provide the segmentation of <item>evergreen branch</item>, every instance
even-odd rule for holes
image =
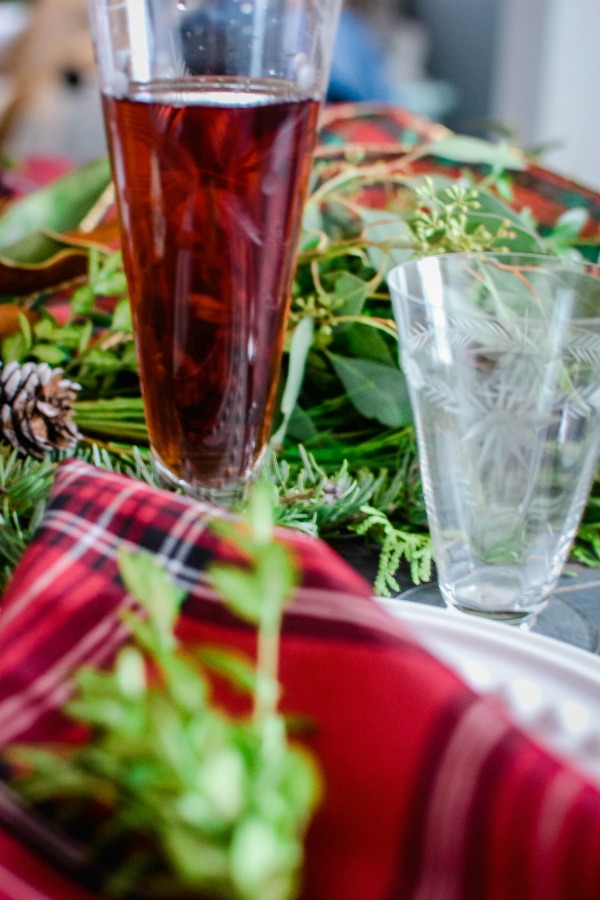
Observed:
[[[386,514],[381,510],[365,504],[361,510],[365,517],[360,523],[351,526],[351,530],[359,535],[371,537],[381,544],[379,567],[374,586],[375,593],[380,596],[389,596],[391,591],[398,592],[402,589],[394,576],[403,560],[409,563],[412,580],[416,585],[431,579],[433,556],[433,546],[429,535],[410,532],[395,527]]]

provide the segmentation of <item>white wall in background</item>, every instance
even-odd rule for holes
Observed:
[[[562,143],[560,147],[545,154],[543,160],[545,164],[596,189],[600,189],[600,0],[504,0],[496,64],[494,115],[497,119],[516,126],[522,142],[527,147],[556,141]]]
[[[547,160],[554,168],[567,172],[600,189],[600,0],[554,0],[548,22],[542,72],[543,89],[540,101],[539,135],[542,140],[561,138],[565,142],[562,147],[548,155]]]

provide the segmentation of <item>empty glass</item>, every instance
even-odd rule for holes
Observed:
[[[428,257],[396,267],[388,278],[398,330],[401,362],[410,392],[419,450],[422,479],[440,586],[446,604],[460,610],[529,627],[544,607],[560,575],[586,505],[600,450],[600,268],[560,258],[506,253],[473,253]]]

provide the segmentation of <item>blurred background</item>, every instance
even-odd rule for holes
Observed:
[[[328,99],[336,102],[358,100],[393,103],[467,134],[506,137],[527,149],[544,148],[542,163],[600,191],[600,18],[597,0],[345,0],[334,58]],[[0,0],[0,153],[10,157],[37,154],[57,155],[78,163],[92,159],[104,153],[104,140],[84,0]]]

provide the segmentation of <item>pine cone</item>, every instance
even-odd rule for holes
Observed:
[[[63,378],[63,369],[52,369],[45,363],[27,362],[21,366],[15,361],[0,367],[0,432],[9,443],[22,454],[41,459],[47,451],[73,448],[81,437],[73,420],[73,403],[80,386]]]

